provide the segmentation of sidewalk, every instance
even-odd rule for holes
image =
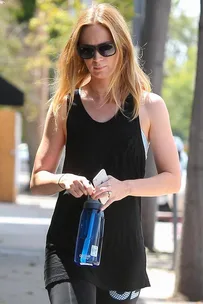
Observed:
[[[33,197],[29,195],[19,195],[16,204],[8,203],[0,203],[0,304],[34,304],[38,303],[49,304],[43,281],[44,243],[46,234],[56,201],[56,197]],[[143,289],[138,304],[171,303],[185,303],[174,300],[169,300],[173,295],[175,280],[175,273],[171,270],[172,266],[173,238],[172,229],[172,223],[162,223],[158,222],[156,225],[155,238],[155,247],[158,253],[153,253],[147,252],[147,270],[152,287]],[[179,224],[179,233],[181,230],[181,224]]]

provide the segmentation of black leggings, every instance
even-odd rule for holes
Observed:
[[[118,303],[125,304],[136,304],[140,293],[140,290],[122,292],[103,290],[86,281],[79,280],[72,282],[66,281],[50,284],[47,288],[50,301],[51,304],[120,304]]]

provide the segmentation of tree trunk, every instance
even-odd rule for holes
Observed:
[[[171,4],[171,0],[146,0],[146,4],[145,21],[141,40],[142,54],[143,52],[142,59],[144,62],[144,69],[146,73],[150,76],[152,87],[153,93],[161,94],[162,83],[163,75],[163,68],[165,53],[165,46],[167,38],[169,16],[170,12]],[[142,200],[143,204],[142,205],[143,230],[145,242],[145,246],[150,250],[154,250],[154,233],[156,218],[157,205],[157,201],[156,197],[151,198],[149,197],[144,197]],[[146,176],[152,176],[156,174],[156,169],[152,153],[147,160],[146,172]]]
[[[190,129],[189,148],[189,155],[187,177],[187,184],[185,208],[180,260],[178,281],[177,286],[177,291],[181,293],[191,301],[198,301],[203,300],[203,115],[203,95],[202,91],[203,79],[203,6],[203,0],[201,0],[201,11],[199,25],[199,31],[198,54],[196,80],[191,125]]]

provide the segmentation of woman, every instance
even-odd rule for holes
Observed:
[[[77,23],[60,57],[58,69],[59,73],[58,87],[47,115],[43,137],[36,156],[31,181],[32,193],[49,195],[60,192],[49,229],[46,242],[45,283],[52,304],[67,303],[90,304],[132,303],[136,303],[141,289],[150,285],[146,272],[146,261],[140,216],[142,196],[157,196],[178,191],[180,186],[180,173],[178,157],[171,130],[168,113],[164,102],[160,96],[151,93],[148,79],[139,66],[135,58],[134,49],[126,23],[118,11],[110,5],[98,4],[84,11]],[[88,195],[95,199],[100,198],[109,192],[109,199],[103,207],[105,211],[105,230],[100,267],[77,266],[73,261],[78,224],[83,205]],[[156,176],[145,178],[145,162],[149,141],[152,148],[158,172]],[[109,180],[98,187],[94,188],[91,182],[93,178],[103,167],[109,175]],[[64,145],[66,148],[63,175],[55,173]],[[66,189],[69,194],[64,195]]]

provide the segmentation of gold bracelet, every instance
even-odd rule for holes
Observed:
[[[60,182],[62,178],[65,174],[62,174],[59,179],[58,181],[58,185],[59,185],[61,189],[65,190],[67,188],[62,187],[60,183]]]

